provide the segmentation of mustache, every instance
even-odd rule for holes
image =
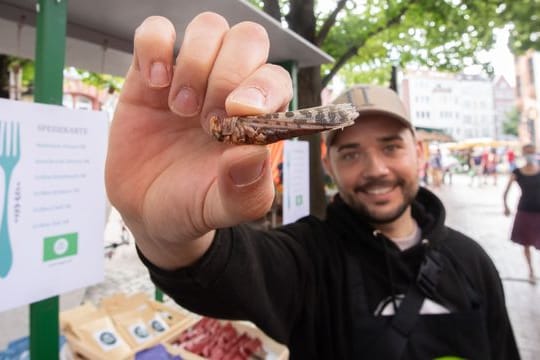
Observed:
[[[377,187],[390,187],[401,186],[405,183],[403,179],[389,180],[380,179],[376,179],[374,180],[370,180],[364,183],[358,185],[354,187],[354,192],[365,192],[369,190],[370,189]]]

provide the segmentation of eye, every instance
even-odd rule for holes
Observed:
[[[339,157],[340,160],[343,161],[347,162],[349,161],[353,161],[359,158],[360,154],[359,152],[355,151],[350,151],[346,152],[342,152]]]
[[[389,145],[385,145],[383,149],[385,153],[389,153],[389,154],[393,153],[399,149],[399,146],[396,144],[387,144]]]

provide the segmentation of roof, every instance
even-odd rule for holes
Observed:
[[[130,62],[132,49],[132,40],[135,29],[149,15],[164,15],[176,25],[178,39],[182,39],[184,26],[197,14],[206,11],[214,11],[224,16],[231,25],[247,20],[257,22],[266,28],[271,42],[269,61],[275,63],[294,61],[301,67],[315,66],[333,61],[330,56],[292,31],[282,27],[280,23],[244,0],[161,0],[157,1],[143,0],[68,0],[66,59],[66,65],[97,72],[123,76],[126,72]],[[26,58],[34,58],[35,46],[35,38],[36,0],[0,0],[0,53]]]
[[[444,132],[444,130],[440,129],[424,127],[419,127],[415,126],[415,130],[417,138],[422,141],[426,141],[431,142],[431,141],[444,142],[450,142],[455,140],[451,136]]]

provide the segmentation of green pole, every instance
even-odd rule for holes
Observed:
[[[162,290],[156,287],[155,290],[155,300],[159,302],[163,302],[164,296]]]
[[[289,109],[292,110],[296,110],[298,107],[298,66],[296,62],[291,60],[292,61],[286,61],[278,64],[281,66],[285,68],[289,73],[291,77],[293,85],[293,98],[290,103],[289,105]]]
[[[65,53],[67,12],[67,0],[39,0],[37,7],[36,43],[35,60],[35,102],[61,105],[63,96],[63,74]],[[59,297],[55,296],[30,305],[30,355],[33,360],[50,360],[59,359]]]
[[[65,53],[67,12],[67,0],[39,0],[38,7],[36,36],[35,69],[35,102],[61,105],[63,96],[63,74]]]

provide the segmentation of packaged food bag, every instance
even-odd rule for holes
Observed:
[[[132,348],[143,346],[154,338],[154,334],[150,330],[147,324],[142,317],[139,311],[135,310],[114,315],[113,320],[116,327],[119,332]]]
[[[75,328],[74,329],[77,336],[85,345],[102,354],[104,359],[124,359],[131,355],[132,350],[125,340],[120,334],[109,317],[104,316],[85,323]]]

